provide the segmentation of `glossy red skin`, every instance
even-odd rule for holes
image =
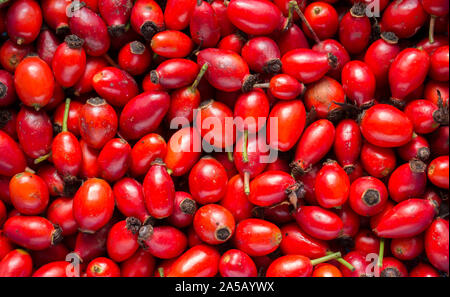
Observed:
[[[260,90],[254,90],[247,93],[244,93],[239,96],[235,104],[233,113],[235,119],[239,118],[243,120],[243,125],[237,124],[236,127],[239,131],[249,130],[249,133],[255,133],[259,131],[262,127],[259,118],[265,118],[269,115],[269,111],[270,107],[268,98],[264,92]]]
[[[438,90],[440,91],[441,95],[441,97],[444,103],[448,103],[449,101],[449,86],[448,82],[444,83],[442,82],[438,82],[431,80],[425,85],[424,94],[424,98],[431,101],[438,106],[439,102],[439,97],[437,91]]]
[[[55,84],[53,74],[49,66],[40,58],[36,56],[27,57],[20,62],[15,71],[14,79],[15,89],[20,100],[26,105],[38,109],[46,105],[50,100],[53,94]]]
[[[401,50],[399,45],[389,43],[382,39],[379,39],[371,44],[366,51],[364,58],[364,61],[368,67],[369,67],[376,79],[376,86],[380,88],[387,86],[388,82],[388,76],[390,65],[394,61],[395,57],[399,54]]]
[[[40,267],[48,263],[58,261],[65,261],[66,257],[66,255],[70,253],[70,250],[65,245],[65,243],[58,243],[60,244],[53,245],[50,247],[44,250],[37,251],[33,251],[30,253],[33,259],[33,263],[34,267]]]
[[[255,264],[253,260],[245,253],[236,249],[232,249],[225,252],[220,259],[219,268],[220,275],[223,277],[257,277],[257,269]]]
[[[383,216],[373,231],[380,237],[391,238],[404,238],[416,236],[425,230],[431,224],[436,213],[436,209],[432,202],[421,199],[409,199],[399,203],[386,213]]]
[[[14,208],[18,210],[21,214],[28,215],[36,215],[42,213],[47,207],[49,200],[49,192],[46,183],[39,176],[29,172],[24,172],[17,174],[11,178],[9,186],[11,203],[13,204]]]
[[[415,135],[411,141],[403,146],[398,148],[397,152],[401,159],[405,161],[409,161],[413,159],[422,159],[423,161],[427,161],[427,153],[430,153],[431,149],[429,143],[425,137],[419,135]]]
[[[193,42],[190,37],[182,32],[174,30],[169,30],[161,32],[154,35],[150,43],[153,52],[161,56],[168,58],[183,58],[189,55],[194,47]]]
[[[294,163],[303,170],[307,170],[311,166],[320,161],[329,151],[334,143],[335,133],[335,129],[332,123],[327,120],[323,119],[315,122],[306,128],[300,140],[295,152]],[[319,147],[316,145],[321,144]]]
[[[215,0],[210,3],[218,22],[220,30],[220,35],[223,37],[232,34],[237,30],[235,26],[232,24],[228,18],[227,13],[227,8],[228,4],[227,2],[226,4],[224,0]]]
[[[332,68],[330,64],[329,58],[329,54],[325,53],[318,52],[310,49],[304,48],[292,50],[283,55],[281,60],[282,66],[282,73],[288,74],[292,76],[301,82],[306,84],[314,82],[319,80]]]
[[[28,157],[37,158],[46,154],[49,153],[52,144],[53,130],[52,122],[45,111],[39,111],[26,107],[22,107],[17,115],[16,126],[18,139],[23,151]]]
[[[58,32],[61,32],[69,28],[69,19],[66,12],[67,6],[72,2],[69,0],[43,0],[41,3],[43,17],[47,25]]]
[[[358,106],[369,103],[374,100],[374,98],[376,87],[376,80],[375,76],[372,72],[368,65],[363,62],[359,61],[351,61],[344,66],[342,72],[342,83],[344,91],[347,97],[350,101],[354,103]]]
[[[170,97],[166,91],[149,91],[139,94],[128,102],[123,109],[120,116],[120,134],[127,139],[138,139],[156,130],[160,124],[168,110],[170,105]]]
[[[249,67],[242,57],[233,51],[212,48],[208,49],[205,49],[199,52],[197,56],[197,61],[200,67],[207,62],[209,66],[206,72],[205,77],[210,84],[215,88],[222,91],[231,92],[240,90],[245,80],[249,75]],[[241,0],[234,0],[239,1]]]
[[[393,149],[380,147],[373,145],[369,143],[365,142],[362,147],[360,159],[365,170],[372,176],[378,178],[382,178],[388,176],[396,167],[397,162],[395,153]]]
[[[235,221],[232,213],[222,206],[215,204],[208,204],[198,209],[194,217],[193,226],[195,231],[202,241],[208,244],[215,245],[220,244],[228,240],[233,234],[235,230]],[[218,237],[217,232],[222,229],[228,229],[228,236],[224,239]]]
[[[115,262],[108,258],[104,257],[100,257],[91,261],[88,265],[86,269],[86,276],[89,277],[119,277],[121,276],[119,267]]]
[[[132,6],[133,6],[133,1],[129,0],[112,1],[106,0],[98,0],[98,9],[100,14],[102,18],[108,26],[111,31],[114,32],[114,29],[117,28],[119,29],[116,34],[121,32],[120,30],[125,30],[125,26],[128,22],[130,18]],[[114,33],[111,34],[114,36]]]
[[[131,158],[130,169],[133,176],[137,177],[145,175],[150,167],[152,162],[157,158],[164,158],[166,154],[167,149],[167,145],[163,137],[158,134],[154,133],[150,133],[141,138],[133,147],[131,151]]]
[[[20,45],[23,44],[29,44],[33,42],[37,37],[40,31],[42,23],[42,13],[41,9],[39,5],[36,1],[30,0],[20,0],[14,2],[8,9],[6,16],[7,32],[9,37],[15,42]]]
[[[320,264],[322,265],[317,265],[317,266],[314,270],[311,276],[314,277],[342,277],[342,274],[340,270],[335,266],[331,264]]]
[[[408,276],[408,272],[406,266],[400,261],[395,258],[391,257],[385,257],[383,260],[383,264],[381,268],[380,269],[380,276],[383,277],[406,277]],[[394,275],[390,274],[394,273]]]
[[[337,162],[333,161],[324,164],[320,170],[316,178],[315,185],[315,195],[316,199],[320,206],[327,208],[331,208],[341,206],[347,201],[349,195],[350,189],[350,181],[348,176],[346,172],[341,168]]]
[[[255,208],[254,211],[260,218],[263,218],[268,221],[280,225],[285,224],[293,221],[292,212],[292,204],[286,200],[282,202],[269,207],[263,208]],[[304,203],[300,200],[297,204],[301,205]]]
[[[213,156],[216,160],[220,162],[225,169],[227,173],[228,179],[230,179],[235,176],[238,172],[238,171],[235,166],[234,161],[234,156],[232,160],[230,160],[227,153],[225,152],[216,152],[218,153],[214,153]]]
[[[405,113],[390,105],[384,104],[377,104],[366,110],[362,118],[360,126],[362,134],[367,141],[374,145],[387,148],[398,147],[407,143],[412,139],[413,129],[413,125]]]
[[[75,177],[77,176],[81,169],[82,161],[82,156],[81,147],[76,137],[72,133],[68,132],[62,132],[54,137],[51,149],[52,153],[52,161],[54,165],[58,172],[64,177],[72,176]]]
[[[8,253],[0,262],[0,277],[30,277],[32,273],[33,268],[32,259],[30,255],[25,251],[21,249],[17,249]]]
[[[273,0],[274,4],[281,10],[284,16],[288,17],[289,8],[289,4],[290,0]],[[307,3],[307,1],[305,0],[294,0],[298,3],[297,4],[302,12],[305,10]],[[299,16],[295,14],[294,13],[293,19],[297,21],[298,19],[299,21]]]
[[[74,268],[72,264],[68,262],[64,261],[58,261],[56,262],[51,262],[46,264],[42,266],[37,270],[33,273],[32,277],[68,277],[67,273],[67,269],[71,269],[68,271],[72,271]]]
[[[350,263],[355,269],[355,271],[352,271],[343,265],[339,263],[339,268],[341,271],[344,277],[361,277],[366,276],[366,270],[369,263],[366,260],[366,256],[360,252],[358,251],[351,251],[344,256],[343,259]]]
[[[305,195],[304,197],[306,202],[310,205],[318,205],[318,203],[315,197],[315,182],[317,175],[320,170],[322,166],[322,164],[315,164],[315,165],[310,166],[308,171],[301,175],[295,177],[298,181],[302,182],[304,190],[305,190]]]
[[[449,224],[447,220],[441,218],[437,218],[426,231],[424,240],[425,244],[425,249],[427,257],[431,264],[436,268],[445,272],[449,273],[449,255],[448,251],[449,247]]]
[[[423,50],[412,48],[407,48],[400,52],[391,64],[388,76],[393,99],[402,100],[410,93],[422,85],[429,71],[430,59],[429,55]],[[419,1],[417,0],[409,0],[412,1]]]
[[[269,161],[270,155],[269,147],[267,145],[264,137],[259,137],[255,134],[250,134],[247,140],[247,158],[248,162],[244,162],[243,152],[244,142],[244,137],[240,137],[236,143],[236,147],[235,151],[233,155],[234,163],[235,167],[244,179],[245,181],[245,175],[248,175],[250,179],[254,178],[261,173],[267,168],[267,162]]]
[[[286,30],[279,33],[275,40],[279,46],[280,52],[282,56],[291,50],[299,48],[309,48],[309,44],[307,39],[305,35],[301,29],[296,25],[292,23],[292,26]]]
[[[20,246],[32,250],[43,250],[50,247],[53,243],[55,229],[54,225],[50,221],[43,217],[33,216],[23,216],[19,215],[8,218],[3,227],[3,232],[11,241]]]
[[[2,176],[0,176],[0,200],[4,202],[6,204],[11,204],[10,198],[9,187],[9,183],[10,177]]]
[[[144,78],[142,81],[142,88],[144,92],[149,91],[160,91],[164,90],[160,84],[158,83],[156,84],[152,82],[151,81],[150,73],[148,73]]]
[[[404,0],[392,2],[386,8],[383,13],[380,24],[382,31],[393,32],[400,38],[409,38],[416,34],[419,29],[423,26],[427,19],[427,15],[420,2],[420,0]]]
[[[47,111],[51,111],[55,109],[58,105],[64,101],[65,97],[64,90],[62,87],[55,83],[54,88],[53,94],[51,99],[50,100],[44,108]]]
[[[190,192],[194,200],[199,203],[202,204],[214,203],[220,201],[224,196],[226,192],[228,179],[226,171],[222,164],[213,158],[201,158],[194,166],[190,172],[189,177],[189,186]]]
[[[113,182],[118,180],[123,177],[128,170],[131,160],[131,146],[124,140],[120,138],[114,138],[107,142],[101,151],[99,155],[97,160],[100,170],[101,177],[109,182]]]
[[[391,175],[388,183],[388,187],[390,198],[397,202],[400,202],[405,200],[411,198],[421,197],[426,190],[427,178],[425,170],[418,172],[413,170],[409,163],[407,163],[398,167]]]
[[[359,178],[352,183],[350,190],[349,202],[352,209],[357,213],[362,216],[373,216],[381,212],[385,207],[386,203],[388,199],[388,191],[386,187],[383,182],[376,178],[367,176]],[[365,201],[364,196],[368,190],[376,191],[378,194],[378,200],[372,205]]]
[[[354,250],[362,253],[365,255],[372,253],[376,253],[375,254],[379,252],[380,241],[378,237],[372,232],[366,229],[363,229],[358,232],[354,238]]]
[[[87,54],[91,56],[101,56],[107,52],[111,43],[106,24],[105,23],[102,18],[93,11],[87,7],[82,7],[74,12],[72,17],[69,18],[69,25],[71,32],[84,40],[83,46]]]
[[[290,172],[290,167],[288,161],[288,160],[282,157],[277,157],[274,161],[268,164],[266,168],[266,171],[271,171],[275,170],[287,172]]]
[[[196,4],[196,0],[167,0],[164,12],[164,21],[167,29],[181,31],[188,27],[192,11]]]
[[[16,110],[9,108],[1,110],[1,114],[2,120],[1,119],[0,130],[1,130],[11,137],[12,139],[17,140],[17,133],[16,128],[17,114],[18,112]]]
[[[208,2],[204,1],[198,1],[191,13],[190,28],[190,34],[194,42],[202,48],[208,48],[215,47],[220,39],[220,29],[218,21],[216,16],[212,7]]]
[[[200,157],[201,153],[200,145],[201,147],[201,137],[197,130],[189,127],[185,127],[174,133],[167,143],[167,152],[164,161],[168,168],[172,170],[174,176],[179,176],[183,175],[188,172],[197,161]]]
[[[174,89],[184,87],[189,85],[193,83],[199,71],[199,65],[192,61],[185,59],[170,59],[165,61],[158,66],[155,71],[157,75],[159,83],[165,89]]]
[[[179,230],[171,226],[159,226],[153,228],[153,233],[144,242],[145,248],[149,253],[155,257],[162,259],[169,259],[179,257],[187,247],[187,239],[185,234]]]
[[[101,71],[96,73],[92,78],[92,85],[97,94],[106,100],[112,105],[118,107],[122,107],[126,105],[132,98],[138,95],[138,86],[133,77],[125,71],[114,67],[104,67]]]
[[[172,277],[211,277],[217,275],[220,258],[220,254],[213,248],[203,244],[191,248],[181,255],[172,265],[169,271],[165,276]]]
[[[106,246],[107,236],[109,231],[114,223],[114,221],[112,220],[103,227],[95,233],[91,234],[80,232],[78,232],[73,250],[80,257],[84,263],[86,263],[95,258],[104,255],[106,252]]]
[[[409,277],[440,277],[440,274],[430,265],[422,263],[420,263],[412,269],[409,273]]]
[[[309,258],[317,258],[325,256],[329,246],[327,242],[312,237],[306,233],[301,229],[295,223],[291,223],[281,227],[281,231],[283,238],[280,244],[280,249],[284,255],[303,255]]]
[[[388,200],[385,207],[379,214],[375,215],[370,218],[370,228],[373,229],[375,228],[384,216],[387,213],[393,208],[395,204],[392,200]]]
[[[320,40],[324,40],[333,37],[338,30],[339,23],[337,11],[329,4],[325,2],[320,2],[318,3],[312,3],[307,6],[304,11],[305,18],[309,23],[317,35]],[[312,38],[312,34],[307,28],[305,24],[302,25],[303,30],[308,37]]]
[[[275,104],[269,115],[267,127],[268,128],[267,135],[267,143],[273,148],[284,152],[290,150],[297,142],[305,128],[306,120],[306,111],[303,102],[300,100],[291,100],[289,101],[281,101]],[[276,134],[272,136],[272,129],[277,128],[277,130],[273,130]]]
[[[48,208],[46,217],[54,224],[59,225],[62,229],[62,236],[69,236],[75,234],[78,230],[78,225],[73,215],[73,199],[66,197],[61,197],[56,199],[50,204]]]
[[[101,149],[108,141],[114,137],[117,131],[118,121],[116,113],[112,107],[104,101],[99,103],[88,100],[81,110],[80,115],[80,133],[83,140],[91,147],[97,149]]]
[[[109,65],[103,57],[94,57],[88,56],[86,59],[86,65],[83,73],[78,81],[73,85],[74,93],[77,94],[85,94],[93,90],[92,79],[94,76],[96,74],[104,68]]]
[[[437,156],[448,155],[449,153],[449,127],[447,126],[441,126],[441,127],[437,129],[434,133],[430,135],[430,142],[432,153],[436,155]]]
[[[19,63],[34,49],[32,45],[18,45],[14,42],[8,39],[8,40],[4,42],[0,49],[0,63],[4,69],[10,72],[14,72]]]
[[[322,53],[330,53],[334,55],[337,59],[336,68],[328,70],[328,74],[335,79],[339,80],[341,76],[341,72],[344,65],[350,61],[350,57],[349,54],[343,45],[337,41],[333,39],[326,39],[317,44],[312,47],[313,50]]]
[[[208,101],[199,107],[199,109],[194,118],[194,126],[200,133],[204,141],[205,141],[217,148],[224,148],[232,146],[235,141],[235,128],[232,120],[233,118],[233,113],[229,107],[218,101]]]
[[[174,205],[174,209],[172,213],[168,218],[168,222],[173,226],[177,228],[182,228],[187,227],[192,224],[194,217],[194,213],[196,212],[197,208],[196,204],[191,195],[187,192],[177,191],[175,194]],[[183,207],[184,203],[189,203],[194,205],[193,209],[186,209]]]
[[[4,202],[3,203],[1,199],[0,201],[0,226],[2,226],[7,217],[7,212]]]
[[[190,122],[192,122],[194,114],[194,109],[197,109],[201,101],[201,94],[198,88],[194,89],[190,86],[186,86],[175,90],[170,93],[171,100],[169,109],[166,116],[168,123],[175,119],[176,122],[180,118],[186,119]]]
[[[342,167],[346,170],[354,170],[354,165],[358,160],[360,155],[362,144],[362,139],[360,131],[359,126],[354,120],[349,119],[345,119],[340,121],[336,128],[336,131],[334,145],[334,151],[337,160]]]
[[[75,49],[71,48],[65,41],[59,45],[54,54],[52,61],[52,68],[56,82],[63,87],[67,88],[73,86],[80,79],[83,74],[84,70],[86,66],[86,56],[85,52],[83,48]]]
[[[140,75],[147,71],[151,63],[152,59],[151,54],[148,48],[143,44],[138,41],[134,41],[126,44],[120,51],[118,57],[118,63],[120,67],[128,73],[134,76]],[[134,51],[132,45],[134,43],[138,43],[143,47],[143,51]]]
[[[217,45],[217,48],[223,50],[229,50],[234,52],[238,54],[240,54],[246,40],[239,34],[235,33],[233,33],[222,38]],[[212,3],[216,3],[218,1],[216,1]]]
[[[280,51],[276,42],[271,39],[267,37],[256,37],[247,41],[247,42],[242,49],[241,56],[246,61],[248,65],[251,70],[260,73],[268,73],[279,72],[267,66],[269,62],[280,59],[281,57]]]
[[[428,178],[433,184],[441,188],[449,190],[449,157],[448,155],[446,156],[442,156],[437,158],[432,161],[431,162],[428,167],[428,173],[427,171]]]
[[[325,76],[318,81],[307,86],[306,91],[304,95],[304,100],[306,107],[309,111],[314,107],[317,117],[322,118],[327,118],[332,112],[337,110],[341,108],[333,102],[341,103],[345,103],[345,95],[344,90],[342,86],[339,82],[328,76]]]
[[[280,171],[268,171],[259,175],[252,180],[250,184],[250,195],[247,197],[252,204],[263,207],[271,206],[281,202],[287,199],[286,190],[291,186],[295,184],[295,180],[290,174]]]
[[[432,102],[428,100],[415,100],[409,102],[405,107],[404,112],[413,124],[415,132],[421,134],[428,134],[434,131],[439,127],[439,123],[435,122],[433,115],[436,110],[438,110],[438,106]]]
[[[358,232],[361,224],[361,220],[360,216],[353,211],[348,204],[345,204],[340,207],[342,208],[335,209],[335,212],[343,222],[343,227],[341,232],[339,236],[339,238],[347,239],[348,238],[353,238]]]
[[[229,179],[225,196],[220,200],[220,205],[221,205],[231,212],[234,218],[237,223],[243,220],[250,218],[252,215],[252,210],[254,206],[249,202],[248,197],[244,191],[244,184],[243,179],[240,175],[236,175]]]
[[[296,98],[302,95],[305,91],[305,86],[297,81],[296,79],[289,75],[285,74],[280,74],[272,77],[270,81],[270,93],[278,99],[285,100],[291,100]]]
[[[152,217],[159,219],[167,217],[171,215],[174,207],[175,189],[172,179],[167,172],[166,166],[157,164],[151,166],[145,177],[143,182],[144,200],[147,210]]]
[[[424,241],[422,236],[418,236],[409,238],[392,239],[390,246],[390,249],[393,255],[398,259],[403,261],[407,260],[411,260],[419,256],[423,252],[424,248]]]
[[[16,98],[16,95],[14,85],[14,76],[4,70],[0,70],[0,84],[2,87],[2,94],[0,97],[0,105],[1,107],[5,107],[10,105],[15,102]]]
[[[421,3],[423,7],[427,12],[428,13],[435,16],[444,16],[448,14],[449,12],[449,3],[445,1],[438,1],[422,0]]]
[[[335,214],[330,211],[317,206],[301,206],[295,212],[294,216],[298,224],[306,233],[315,238],[323,240],[329,240],[337,238],[340,234],[344,226],[342,220]]]
[[[281,242],[282,236],[280,229],[274,224],[264,220],[249,218],[251,219],[242,220],[236,227],[234,238],[235,247],[253,257],[268,255],[277,249]]]
[[[268,268],[266,272],[266,277],[310,277],[313,271],[313,267],[309,258],[302,255],[287,255],[278,258],[273,261]]]
[[[147,33],[143,27],[150,23],[154,26],[157,31],[161,31],[164,27],[164,16],[160,6],[156,2],[152,0],[139,0],[135,2],[131,12],[130,22],[133,29],[148,40],[150,40],[155,32],[153,34]]]
[[[449,82],[449,45],[440,47],[434,51],[430,58],[430,65],[429,76],[434,80],[444,82]]]
[[[339,28],[339,40],[348,52],[353,55],[359,54],[365,50],[369,43],[371,32],[372,27],[369,19],[366,15],[362,16],[353,16],[351,12],[347,12],[340,21]]]
[[[81,109],[83,106],[83,104],[77,101],[71,101],[69,109],[69,113],[67,122],[68,130],[75,135],[78,136],[80,135],[80,125],[79,120]],[[64,115],[65,107],[65,103],[60,103],[56,109],[53,115],[53,123],[62,128]]]
[[[138,250],[139,246],[137,239],[138,238],[137,231],[135,234],[132,229],[128,229],[127,220],[123,220],[113,225],[108,234],[106,246],[108,255],[112,260],[116,262],[120,262],[124,261],[128,259]]]
[[[135,217],[144,223],[150,216],[146,208],[145,207],[143,191],[142,185],[137,181],[129,177],[125,177],[114,184],[113,188],[113,192],[115,199],[115,203],[118,209],[124,216],[129,217]]]
[[[84,182],[74,197],[73,204],[73,215],[79,226],[79,229],[84,232],[91,233],[97,231],[107,224],[112,217],[114,209],[114,197],[112,189],[106,181],[96,178],[91,178]]]
[[[80,141],[80,146],[82,158],[80,173],[80,176],[84,178],[89,178],[96,177],[100,175],[100,169],[98,165],[97,159],[98,157],[99,151],[95,149],[90,147],[85,141],[81,140]]]
[[[153,256],[149,253],[143,250],[144,249],[139,249],[135,254],[120,264],[120,268],[122,277],[148,277],[152,276],[155,266],[155,260]]]
[[[228,4],[227,11],[227,15],[232,24],[247,34],[254,35],[266,35],[271,33],[283,26],[284,18],[281,12],[277,6],[268,0],[233,0]]]
[[[5,236],[3,231],[0,231],[0,261],[10,252],[14,249],[14,244]]]

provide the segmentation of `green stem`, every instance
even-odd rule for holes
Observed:
[[[34,164],[38,164],[46,160],[51,156],[51,152],[50,152],[47,154],[39,157],[34,160]]]
[[[244,172],[244,191],[247,196],[250,194],[250,185],[249,187],[250,179],[250,173],[248,172]]]
[[[334,252],[336,253],[331,253],[323,257],[312,260],[311,261],[312,266],[332,260],[340,258],[342,256],[340,252]]]
[[[339,263],[346,267],[350,270],[353,271],[355,271],[355,267],[348,262],[344,259],[341,257],[336,259]],[[333,252],[328,252],[325,254],[329,255],[333,254]]]
[[[433,15],[431,15],[429,27],[429,42],[430,44],[434,43],[434,32],[436,20],[437,17]]]
[[[244,130],[243,141],[243,161],[244,163],[248,163],[248,154],[247,150],[248,140],[248,130]]]
[[[173,170],[172,170],[168,168],[166,169],[168,174],[171,175],[173,174]]]
[[[69,113],[70,107],[70,103],[71,99],[69,98],[67,98],[65,103],[65,107],[63,120],[62,127],[62,132],[67,132],[68,130],[67,124]]]
[[[314,30],[309,23],[303,13],[300,9],[296,1],[292,0],[291,2],[290,0],[290,6],[292,2],[294,9],[299,16],[302,21],[306,26],[311,33],[314,40],[318,45],[320,42],[320,40]]]
[[[158,268],[158,272],[160,276],[161,277],[165,277],[164,271],[165,270],[161,267]]]
[[[229,161],[232,162],[234,162],[233,153],[234,152],[229,152],[231,151],[227,152],[227,156]]]
[[[378,260],[378,264],[377,262],[378,267],[382,267],[383,266],[383,262],[384,252],[385,242],[384,238],[381,238],[380,243],[379,253]]]
[[[253,85],[254,90],[256,88],[261,88],[265,89],[270,88],[270,83],[260,83]]]
[[[201,68],[195,80],[191,86],[190,88],[193,93],[197,88],[202,78],[206,72],[208,68],[208,64],[206,62]]]

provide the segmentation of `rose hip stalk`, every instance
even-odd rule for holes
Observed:
[[[430,1],[432,0],[421,0],[420,2],[424,10],[431,16],[430,20],[429,31],[429,41],[430,43],[434,43],[434,34],[436,21],[438,17],[444,17],[449,14],[449,5],[448,1],[442,0],[434,1],[436,0]]]

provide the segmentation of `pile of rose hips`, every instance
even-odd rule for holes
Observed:
[[[319,0],[211,0],[82,0],[2,0],[0,8],[0,276],[390,276],[437,276],[449,273],[449,225],[448,220],[449,158],[448,102],[449,98],[449,0]],[[229,122],[232,118],[250,120],[238,125]],[[202,139],[201,150],[193,147],[197,139]],[[174,129],[173,120],[185,120]]]

